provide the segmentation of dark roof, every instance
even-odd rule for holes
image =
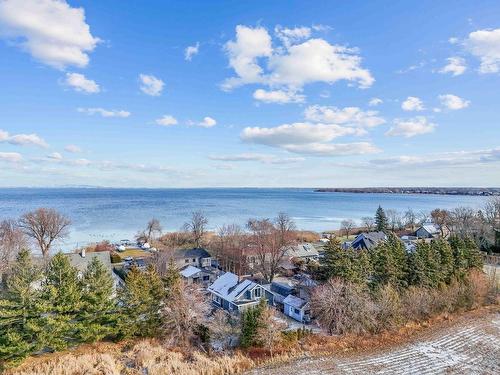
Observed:
[[[358,235],[351,244],[351,247],[355,249],[370,249],[376,246],[379,242],[384,241],[388,238],[384,232],[378,231],[380,232],[364,232]]]
[[[208,251],[203,248],[193,248],[191,249],[179,249],[175,250],[174,254],[175,258],[208,258],[212,256],[208,253]]]
[[[85,257],[82,257],[81,253],[72,253],[64,254],[69,258],[70,264],[74,267],[76,267],[79,271],[83,272],[87,269],[88,265],[93,258],[98,258],[102,262],[106,269],[107,269],[111,272],[112,266],[111,268],[110,251],[104,251],[102,252],[86,252]]]

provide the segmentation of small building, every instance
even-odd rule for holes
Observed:
[[[190,249],[176,249],[173,256],[178,268],[182,268],[189,265],[200,268],[211,267],[212,262],[212,258],[208,251],[203,248],[194,248]]]
[[[290,258],[294,258],[308,260],[318,260],[319,254],[317,248],[311,243],[303,243],[290,246],[286,249],[285,256]]]
[[[364,232],[360,234],[351,242],[350,247],[357,250],[369,250],[373,248],[381,242],[387,240],[387,235],[381,231],[376,232]]]
[[[230,272],[226,272],[214,281],[207,289],[210,293],[212,298],[212,303],[216,306],[232,313],[239,313],[249,308],[257,305],[261,299],[266,299],[271,305],[273,302],[273,295],[261,285],[249,280],[240,281],[238,276]]]
[[[306,323],[310,322],[311,317],[310,314],[310,309],[309,302],[301,298],[292,295],[288,295],[283,301],[284,309],[284,314],[300,322]]]
[[[181,270],[180,274],[188,285],[196,284],[200,284],[206,286],[215,281],[217,276],[215,272],[208,271],[207,269],[202,269],[189,265]]]
[[[87,252],[84,248],[78,253],[70,253],[64,254],[67,256],[71,266],[75,267],[78,271],[80,278],[86,270],[91,261],[96,257],[112,275],[113,274],[112,269],[110,253],[109,251],[95,252]]]
[[[415,233],[417,238],[422,239],[435,238],[439,236],[440,234],[440,229],[438,225],[431,223],[426,223],[421,226],[421,227],[417,229],[416,233]]]

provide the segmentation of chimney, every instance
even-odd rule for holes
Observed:
[[[81,257],[84,258],[85,258],[86,254],[86,251],[84,247],[81,251]]]

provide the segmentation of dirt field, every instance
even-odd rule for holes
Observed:
[[[345,356],[333,356],[325,358],[307,358],[279,366],[255,369],[247,374],[252,375],[266,375],[299,374],[315,375],[324,374],[360,374],[364,375],[377,374],[500,374],[500,314],[496,313],[483,316],[472,317],[466,320],[460,320],[449,325],[430,330],[424,333],[414,341],[388,350]]]

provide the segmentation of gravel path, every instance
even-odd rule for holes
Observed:
[[[256,375],[274,375],[289,374],[296,375],[305,374],[309,375],[330,374],[368,375],[375,374],[500,374],[500,314],[490,314],[485,316],[458,322],[450,327],[440,328],[427,333],[418,341],[389,350],[366,354],[360,354],[344,357],[309,358],[296,361],[277,367],[255,369],[247,374]]]

